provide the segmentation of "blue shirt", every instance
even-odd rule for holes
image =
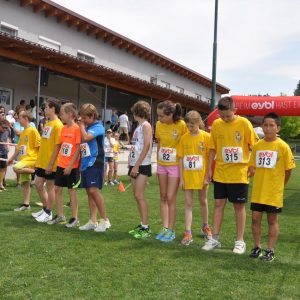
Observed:
[[[86,128],[86,132],[93,135],[94,138],[88,142],[82,141],[81,146],[81,158],[80,171],[85,171],[88,167],[92,167],[104,168],[104,143],[105,131],[103,125],[98,121]]]

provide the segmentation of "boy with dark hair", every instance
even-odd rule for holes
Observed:
[[[263,119],[262,127],[265,137],[254,145],[252,152],[248,170],[249,176],[254,176],[251,202],[252,218],[252,231],[254,243],[254,247],[251,252],[250,258],[260,258],[265,261],[271,262],[275,259],[274,249],[278,236],[279,229],[278,220],[278,214],[281,213],[283,205],[283,197],[284,187],[287,183],[291,175],[292,169],[296,167],[290,147],[282,140],[277,135],[280,129],[280,118],[274,113],[269,113]],[[263,256],[262,254],[261,243],[261,221],[264,212],[267,212],[268,228],[268,245]]]
[[[246,250],[246,244],[244,241],[244,233],[246,217],[245,205],[248,195],[248,181],[247,170],[248,172],[249,149],[253,146],[257,139],[256,134],[250,122],[245,118],[235,115],[236,111],[232,97],[224,97],[219,102],[217,106],[220,118],[214,121],[212,125],[210,143],[210,149],[208,167],[206,175],[206,180],[208,184],[213,179],[214,185],[214,196],[215,200],[213,218],[213,234],[212,238],[208,240],[202,249],[208,251],[221,246],[219,239],[224,212],[227,201],[232,202],[235,211],[236,227],[236,240],[234,245],[233,252],[237,254],[243,254]],[[213,161],[216,156],[216,162],[214,175],[212,169]]]
[[[55,197],[54,181],[56,169],[58,155],[60,148],[60,138],[63,125],[58,116],[60,109],[60,103],[57,99],[53,100],[48,99],[45,103],[45,115],[49,120],[44,127],[41,136],[41,143],[36,164],[36,177],[35,184],[38,192],[43,204],[43,209],[31,215],[39,222],[47,222],[52,220],[51,206],[54,201]],[[47,191],[43,185],[46,181]]]

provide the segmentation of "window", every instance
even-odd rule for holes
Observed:
[[[39,44],[40,44],[49,48],[51,48],[55,50],[60,51],[61,45],[62,44],[58,42],[42,36],[39,36]]]
[[[95,62],[95,56],[86,52],[79,50],[77,52],[77,57],[83,60],[93,63]]]
[[[155,77],[150,77],[150,83],[153,84],[157,84],[157,78]]]
[[[196,94],[196,99],[201,101],[202,99],[202,95],[198,94]]]
[[[184,94],[184,89],[178,86],[176,86],[176,89],[178,93],[183,94]]]
[[[16,27],[7,23],[1,21],[0,26],[0,31],[10,35],[13,36],[17,36],[18,31],[18,27]]]
[[[163,81],[161,81],[161,85],[166,88],[169,89],[170,89],[170,83]]]

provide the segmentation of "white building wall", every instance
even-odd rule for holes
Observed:
[[[177,74],[160,67],[123,50],[121,50],[117,47],[113,47],[110,43],[104,43],[102,39],[97,40],[83,32],[78,32],[76,27],[68,27],[66,23],[58,23],[55,17],[45,18],[43,13],[34,13],[31,7],[20,7],[19,1],[15,0],[9,1],[1,1],[0,6],[0,20],[19,28],[18,32],[18,36],[27,40],[38,43],[40,35],[61,43],[61,51],[72,55],[77,56],[77,51],[81,50],[95,55],[95,63],[114,69],[150,82],[150,76],[154,77],[158,74],[164,74],[158,76],[158,84],[161,84],[161,80],[168,82],[171,89],[176,90],[176,86],[184,88],[184,94],[194,97],[198,94],[204,98],[210,98],[211,90]],[[218,99],[221,94],[217,94]]]

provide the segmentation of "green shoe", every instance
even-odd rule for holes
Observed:
[[[139,233],[139,231],[142,227],[140,223],[136,228],[133,229],[128,232],[129,234],[134,236],[138,231]]]
[[[133,236],[135,237],[133,238],[139,239],[143,239],[147,238],[151,236],[151,232],[150,227],[146,228],[142,228],[142,226]]]

